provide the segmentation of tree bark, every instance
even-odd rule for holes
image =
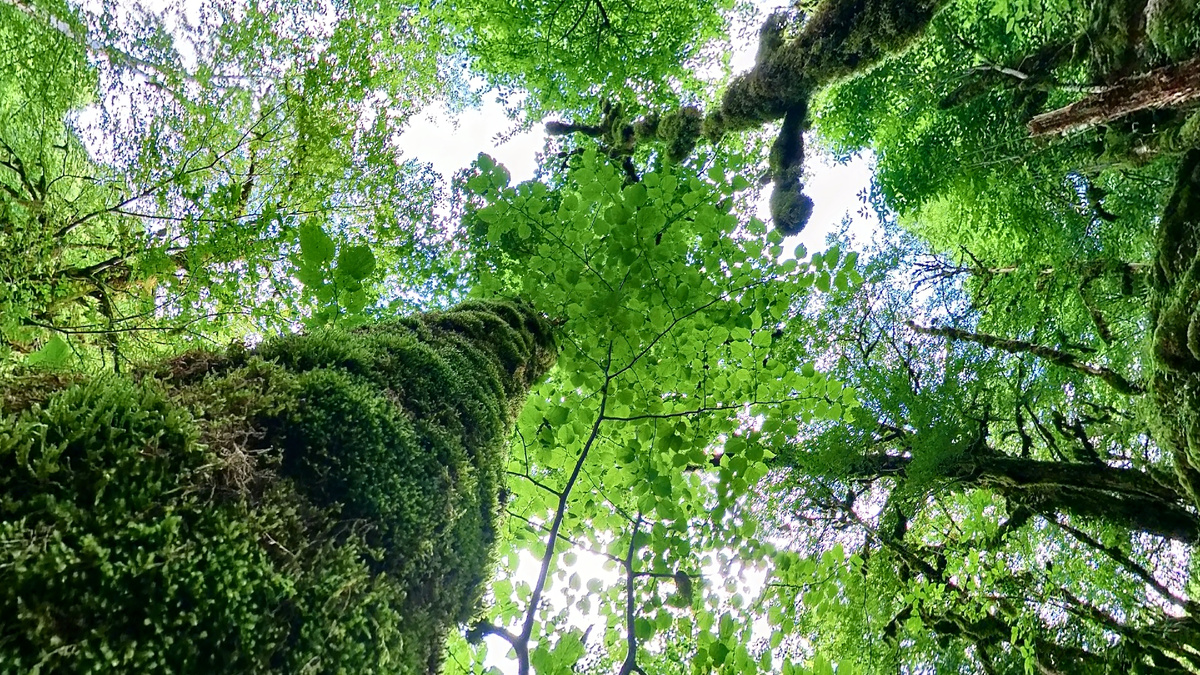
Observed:
[[[1185,506],[1184,497],[1172,486],[1162,484],[1147,473],[1134,469],[1117,468],[1106,464],[1044,461],[1011,457],[998,453],[966,457],[950,462],[940,468],[939,477],[965,488],[989,489],[1040,514],[1060,513],[1097,519],[1137,531],[1187,543],[1200,540],[1200,519]],[[873,478],[885,476],[906,477],[912,457],[880,453],[862,456],[850,470],[852,478]]]
[[[972,342],[1011,353],[1028,353],[1048,360],[1057,365],[1068,368],[1087,375],[1099,378],[1121,393],[1129,395],[1144,393],[1144,389],[1107,367],[1091,365],[1080,360],[1073,354],[1042,345],[947,327],[943,328],[923,326],[907,320],[906,325],[913,330],[924,334],[945,337],[953,341],[965,341]]]
[[[1070,105],[1033,117],[1027,125],[1032,136],[1063,135],[1083,130],[1142,110],[1183,106],[1200,98],[1200,57],[1194,59],[1125,78],[1101,92],[1086,97]]]

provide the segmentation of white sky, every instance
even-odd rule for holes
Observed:
[[[481,152],[490,155],[509,170],[514,184],[532,178],[537,167],[536,155],[545,145],[545,133],[540,125],[500,143],[501,137],[514,126],[498,102],[490,98],[482,107],[452,115],[443,103],[435,103],[414,118],[397,142],[406,155],[431,164],[448,182],[457,170],[468,167]],[[785,241],[785,250],[789,251],[802,242],[809,252],[825,249],[825,237],[838,229],[847,216],[853,221],[849,232],[861,242],[869,239],[878,223],[872,211],[863,216],[859,194],[870,186],[873,164],[870,156],[859,156],[845,164],[837,164],[830,158],[812,151],[814,144],[808,142],[809,154],[806,160],[807,181],[805,191],[814,200],[814,212],[804,232]],[[769,224],[768,189],[764,190],[755,215]]]

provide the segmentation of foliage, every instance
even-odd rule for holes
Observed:
[[[163,364],[140,384],[110,375],[60,389],[53,377],[31,375],[8,384],[1,444],[4,546],[0,670],[5,672],[138,670],[144,672],[424,672],[437,665],[446,628],[473,615],[495,537],[505,433],[523,393],[554,363],[554,345],[549,326],[525,306],[477,302],[445,313],[417,316],[359,332],[295,336],[225,355],[192,354]],[[45,381],[32,397],[20,391]]]
[[[586,150],[553,190],[538,181],[507,188],[507,176],[485,156],[467,186],[476,201],[467,218],[478,241],[474,272],[479,294],[520,292],[561,322],[563,348],[558,369],[536,392],[517,423],[518,450],[511,460],[511,542],[535,541],[541,564],[535,581],[509,577],[494,584],[492,613],[478,630],[510,640],[521,672],[569,670],[584,653],[552,647],[547,630],[570,611],[599,611],[611,636],[589,656],[601,667],[641,668],[657,633],[678,630],[695,638],[686,649],[694,670],[757,663],[746,642],[751,630],[743,595],[727,598],[708,568],[718,563],[730,582],[752,571],[772,547],[760,536],[756,515],[746,511],[745,493],[769,472],[767,448],[782,443],[799,419],[840,420],[855,404],[854,393],[778,348],[788,341],[786,318],[810,289],[846,288],[857,279],[852,259],[834,250],[807,258],[786,256],[777,234],[766,236],[762,221],[741,222],[731,212],[737,166],[713,158],[700,179],[691,167],[664,166],[627,185],[620,170],[593,150]],[[591,552],[616,565],[623,585],[606,593],[590,581],[585,593],[574,560]],[[565,605],[543,614],[540,603],[551,582],[567,585]],[[711,477],[697,468],[720,465]]]
[[[17,361],[54,337],[67,341],[83,367],[97,367],[100,347],[110,369],[142,354],[176,350],[179,334],[206,341],[254,330],[270,333],[307,323],[358,322],[369,307],[394,301],[385,284],[401,283],[436,298],[448,273],[436,247],[441,234],[430,213],[438,192],[430,172],[403,157],[390,140],[406,119],[446,86],[408,8],[341,4],[327,17],[320,8],[292,3],[211,3],[200,6],[197,24],[179,7],[173,19],[137,5],[76,10],[51,4],[6,3],[0,10],[5,54],[30,54],[32,59],[6,58],[3,64],[0,215],[5,287],[1,294],[4,345]]]
[[[436,21],[443,22],[473,72],[512,99],[513,108],[523,107],[529,121],[538,121],[549,115],[594,112],[596,99],[605,98],[615,103],[651,105],[676,104],[681,97],[696,96],[704,91],[704,83],[693,68],[706,60],[719,58],[714,45],[724,36],[725,22],[720,10],[733,9],[733,0],[682,2],[678,0],[633,0],[625,3],[608,0],[539,0],[468,2],[444,1],[430,3]]]

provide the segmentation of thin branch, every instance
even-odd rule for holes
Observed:
[[[626,655],[618,675],[630,675],[635,672],[645,674],[637,664],[637,640],[635,628],[635,571],[633,565],[634,556],[636,551],[636,538],[642,522],[642,514],[639,514],[635,520],[625,560],[623,562],[626,572],[626,605],[625,609],[626,629]]]
[[[1200,607],[1193,601],[1180,597],[1172,592],[1167,586],[1159,581],[1144,567],[1132,559],[1118,548],[1108,546],[1080,530],[1055,518],[1047,519],[1084,544],[1101,552],[1132,574],[1153,588],[1164,598],[1192,615],[1198,615]]]
[[[551,564],[554,558],[555,547],[567,509],[569,496],[580,475],[584,464],[599,435],[600,428],[605,418],[605,411],[607,406],[609,385],[614,376],[606,372],[604,383],[601,388],[601,398],[599,408],[588,438],[583,447],[571,473],[559,496],[558,503],[546,542],[546,549],[541,561],[537,579],[534,585],[529,605],[519,639],[527,646],[533,631],[536,615],[542,599]],[[528,663],[524,663],[524,669],[519,669],[520,675],[528,675]],[[609,365],[611,365],[611,343],[609,353]]]

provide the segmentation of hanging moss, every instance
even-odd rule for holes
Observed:
[[[269,341],[257,350],[188,355],[149,369],[136,381],[112,377],[80,382],[41,378],[42,387],[5,386],[0,400],[0,672],[279,672],[425,673],[437,669],[446,630],[475,612],[496,532],[508,428],[529,387],[551,367],[555,353],[550,327],[527,307],[510,303],[472,303],[448,312],[426,314],[349,332],[327,331]]]

